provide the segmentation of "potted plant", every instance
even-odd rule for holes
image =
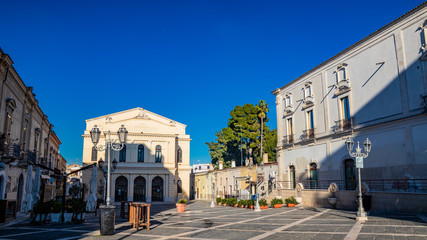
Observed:
[[[239,207],[243,207],[244,205],[244,200],[239,200],[237,203],[237,204]]]
[[[178,214],[179,213],[183,213],[185,211],[187,200],[184,198],[181,199],[177,201],[179,202],[176,205]]]
[[[260,206],[261,209],[268,209],[268,207],[267,200],[265,199],[260,199],[258,202]]]
[[[235,207],[237,207],[237,199],[235,198],[230,198],[229,201],[229,205]]]
[[[85,216],[85,214],[86,202],[82,200],[84,199],[75,199],[73,202],[73,219],[72,219],[74,223],[80,223],[84,222]]]
[[[296,202],[297,204],[295,197],[292,196],[286,199],[285,200],[285,205],[286,203],[288,207],[295,207]]]
[[[247,205],[248,203],[248,208],[253,209],[254,209],[254,203],[256,203],[252,200],[250,199],[246,201],[248,201]]]
[[[224,198],[224,199],[221,200],[221,203],[224,205],[222,206],[226,206],[228,201],[228,200]]]
[[[274,208],[281,208],[283,203],[283,200],[282,199],[278,199],[276,198],[271,201],[271,206]]]
[[[61,212],[60,214],[62,207],[62,203],[59,201],[55,201],[52,206],[51,221],[53,223],[59,223],[61,219]]]
[[[216,201],[218,205],[221,205],[222,203],[222,199],[218,197],[217,199],[216,197]]]
[[[64,223],[71,222],[73,215],[73,209],[74,201],[76,200],[72,199],[68,199],[67,201],[66,199],[66,206],[64,216]]]

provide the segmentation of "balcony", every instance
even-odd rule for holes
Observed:
[[[285,137],[284,135],[283,143],[283,147],[286,148],[292,147],[294,143],[294,136],[292,135],[286,135]]]
[[[300,136],[301,142],[311,142],[315,140],[315,129],[308,129],[302,132],[304,133]]]
[[[36,153],[32,151],[27,150],[27,151],[24,152],[24,156],[23,159],[27,161],[32,163],[36,163]]]
[[[0,147],[1,159],[2,162],[8,162],[16,160],[20,158],[20,145],[16,144],[8,143],[10,144],[4,144],[4,142],[3,141]]]
[[[335,126],[333,126],[333,132],[336,134],[351,132],[353,129],[353,118],[350,118],[346,119],[335,121]]]

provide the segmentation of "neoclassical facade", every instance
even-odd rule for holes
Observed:
[[[99,145],[105,144],[105,136],[110,130],[112,139],[118,139],[117,133],[122,124],[128,131],[127,142],[121,151],[111,151],[111,162],[115,159],[118,163],[117,168],[111,175],[111,198],[113,202],[130,201],[153,202],[174,202],[178,199],[184,197],[189,198],[190,192],[190,175],[191,169],[190,164],[190,136],[185,133],[186,125],[177,122],[141,108],[132,109],[95,118],[86,120],[86,129],[83,136],[84,141],[83,152],[83,166],[97,162],[101,159],[106,160],[105,151],[96,151],[90,137],[90,131],[96,124],[102,133]],[[103,199],[105,179],[102,172],[98,169],[98,198]],[[83,171],[83,183],[90,186],[91,170]]]
[[[368,137],[372,144],[372,151],[364,161],[362,172],[362,179],[425,179],[427,168],[427,61],[427,4],[424,3],[392,22],[346,49],[296,79],[272,92],[276,97],[278,136],[278,154],[279,170],[281,181],[286,181],[282,188],[295,188],[295,181],[341,180],[344,188],[349,190],[355,188],[356,173],[355,162],[349,155],[344,142],[349,137],[353,137],[356,145],[358,140],[362,144]]]

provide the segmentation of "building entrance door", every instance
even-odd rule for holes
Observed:
[[[145,202],[146,200],[146,181],[144,177],[138,176],[134,181],[134,196],[133,201],[140,202]]]
[[[162,178],[157,176],[157,177],[154,178],[152,182],[152,201],[163,201],[163,182]]]

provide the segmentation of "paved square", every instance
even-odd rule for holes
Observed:
[[[209,202],[201,201],[189,203],[185,213],[178,214],[174,205],[152,205],[151,224],[150,232],[144,228],[136,232],[124,218],[116,217],[116,233],[112,236],[99,236],[99,219],[92,214],[88,214],[86,222],[82,224],[54,224],[32,225],[27,222],[23,222],[10,225],[0,225],[0,239],[38,239],[42,240],[55,239],[69,240],[74,239],[205,239],[249,239],[253,240],[264,239],[343,239],[350,240],[373,239],[402,239],[406,240],[427,239],[427,219],[426,215],[404,214],[370,214],[368,222],[358,224],[355,220],[355,212],[330,209],[312,208],[293,208],[269,209],[258,212],[248,209],[219,206],[209,208]]]

